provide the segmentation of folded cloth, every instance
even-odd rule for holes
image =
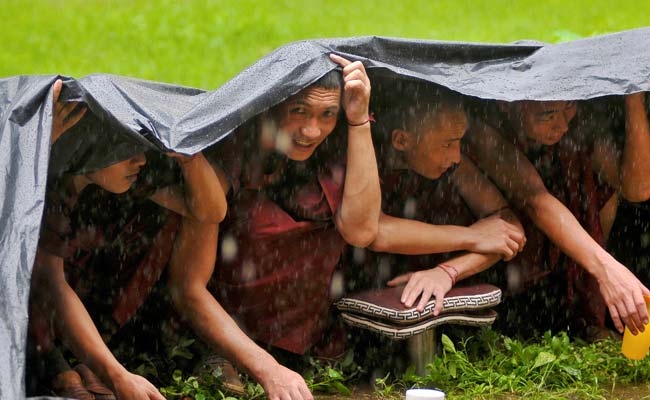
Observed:
[[[433,298],[425,305],[423,312],[419,312],[415,307],[408,308],[400,300],[403,289],[403,286],[382,289],[365,291],[341,299],[334,304],[342,312],[352,313],[378,320],[383,320],[395,324],[411,324],[432,318],[437,299]],[[448,292],[443,301],[443,314],[453,311],[472,310],[478,310],[493,307],[501,302],[501,290],[497,287],[487,284],[480,284],[471,286],[453,288]]]
[[[381,321],[359,315],[346,313],[341,313],[341,318],[350,325],[359,328],[370,330],[395,340],[400,340],[407,339],[422,333],[437,326],[445,324],[451,324],[471,326],[488,326],[492,324],[497,317],[497,313],[493,310],[476,310],[474,311],[452,311],[408,325],[399,324]]]

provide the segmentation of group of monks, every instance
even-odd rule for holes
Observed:
[[[650,290],[604,249],[620,200],[640,203],[650,199],[650,131],[644,92],[625,96],[623,125],[614,125],[596,103],[564,101],[478,101],[423,81],[391,80],[373,88],[363,65],[332,54],[328,58],[339,66],[308,87],[248,121],[221,142],[195,155],[136,153],[98,169],[76,168],[49,177],[44,215],[32,279],[29,335],[36,357],[46,361],[52,391],[71,398],[164,399],[153,384],[122,366],[105,342],[138,313],[161,281],[179,318],[209,348],[260,382],[270,399],[313,399],[302,376],[280,364],[267,350],[275,347],[292,353],[336,357],[345,350],[345,341],[334,335],[330,315],[332,302],[344,290],[337,276],[341,268],[367,270],[377,253],[398,255],[406,270],[379,267],[373,272],[382,285],[404,285],[401,302],[420,311],[431,298],[440,299],[459,282],[502,261],[509,262],[498,272],[506,277],[508,291],[521,292],[553,276],[584,325],[606,329],[606,311],[618,332],[626,326],[635,334],[648,320],[644,297]],[[53,147],[62,144],[66,131],[91,116],[82,104],[60,102],[61,80],[54,83]],[[65,347],[81,363],[73,370],[60,352]],[[436,302],[435,315],[441,311],[442,301]]]

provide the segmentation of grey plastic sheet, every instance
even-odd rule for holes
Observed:
[[[83,172],[103,167],[143,150],[174,151],[193,154],[220,141],[246,120],[304,88],[337,66],[326,57],[331,51],[364,63],[372,79],[403,78],[426,80],[470,96],[510,101],[527,99],[544,100],[578,100],[650,90],[650,29],[645,28],[554,45],[532,42],[523,42],[506,45],[447,42],[375,37],[363,37],[301,41],[281,47],[252,65],[218,89],[208,92],[202,90],[111,75],[98,74],[75,79],[65,78],[61,99],[84,102],[90,111],[84,121],[67,133],[49,150],[52,116],[51,87],[57,76],[20,76],[0,79],[0,159],[2,166],[0,179],[0,399],[24,398],[24,375],[30,277],[36,249],[48,173]]]

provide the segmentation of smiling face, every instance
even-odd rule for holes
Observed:
[[[392,133],[392,143],[394,148],[403,153],[404,160],[409,168],[421,175],[430,179],[437,179],[454,165],[461,162],[460,141],[466,132],[468,123],[465,111],[461,107],[444,106],[433,114],[428,114],[422,117],[415,132],[403,129],[395,129]]]
[[[568,132],[571,120],[575,117],[577,109],[576,103],[572,101],[521,101],[519,102],[509,103],[505,106],[505,110],[512,125],[517,132],[538,143],[546,145],[553,145],[560,141],[564,135]]]
[[[144,153],[140,153],[128,159],[89,173],[85,175],[87,179],[103,188],[109,192],[119,194],[128,191],[137,179],[140,168],[146,164],[146,158]]]
[[[309,158],[315,150],[332,132],[335,128],[340,107],[341,93],[340,89],[332,89],[316,86],[310,86],[277,106],[271,113],[276,128],[274,133],[265,135],[267,139],[262,141],[266,148],[271,147],[295,161],[303,161]]]

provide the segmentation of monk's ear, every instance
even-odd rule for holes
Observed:
[[[394,129],[392,132],[392,145],[396,150],[401,151],[405,151],[409,149],[412,145],[412,138],[413,140],[412,134],[408,131],[401,129]]]

